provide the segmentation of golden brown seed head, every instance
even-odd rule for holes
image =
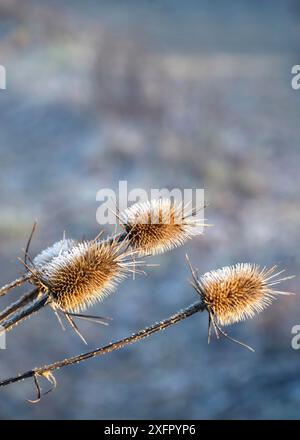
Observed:
[[[248,318],[252,318],[255,314],[260,312],[270,305],[277,295],[282,294],[288,295],[289,293],[272,289],[274,285],[293,277],[278,278],[282,272],[276,272],[276,266],[269,269],[264,268],[262,269],[258,266],[247,263],[227,267],[214,271],[208,272],[199,279],[194,275],[194,279],[193,284],[196,289],[211,312],[221,325],[228,325],[242,320]]]
[[[187,240],[195,235],[202,233],[203,221],[196,217],[191,212],[187,214],[181,202],[173,202],[168,199],[160,199],[149,202],[135,204],[126,210],[121,215],[122,225],[128,234],[132,248],[137,249],[140,255],[152,255],[165,252],[183,244]]]
[[[123,279],[127,274],[133,270],[133,263],[130,259],[130,252],[125,250],[128,243],[124,242],[119,244],[114,241],[110,242],[83,242],[74,246],[69,250],[54,258],[45,266],[41,270],[41,281],[48,286],[55,305],[64,310],[76,312],[84,309],[95,302],[101,300],[113,291],[117,283]]]

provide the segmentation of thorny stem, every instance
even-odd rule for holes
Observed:
[[[36,288],[26,293],[20,298],[10,305],[0,313],[0,323],[2,322],[1,321],[9,316],[16,311],[30,302],[36,298],[39,292],[39,288]]]
[[[114,236],[113,236],[108,239],[111,242],[115,241],[119,243],[120,243],[125,240],[128,236],[127,232],[123,232],[118,234]]]
[[[32,274],[25,273],[22,277],[21,277],[5,285],[1,288],[0,289],[0,297],[3,296],[9,291],[21,285],[32,278]]]
[[[25,307],[19,312],[18,313],[19,308],[16,313],[1,322],[1,326],[2,328],[0,334],[1,336],[1,332],[5,331],[9,331],[18,324],[23,321],[28,317],[39,310],[46,305],[48,298],[48,294],[44,293],[41,297],[33,301]]]
[[[98,348],[92,351],[60,361],[41,367],[35,368],[19,375],[0,382],[0,387],[3,387],[13,383],[19,382],[31,377],[35,378],[39,376],[47,377],[52,371],[71,365],[79,363],[91,358],[109,353],[113,351],[121,349],[128,345],[144,339],[177,323],[197,313],[205,310],[206,306],[200,301],[195,303],[164,320],[151,326],[141,330],[128,337],[100,348]]]

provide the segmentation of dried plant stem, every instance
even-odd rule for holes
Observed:
[[[111,242],[115,242],[113,241],[120,243],[124,241],[128,236],[127,232],[122,232],[118,234],[109,238],[108,240]]]
[[[9,291],[21,285],[32,278],[32,274],[27,274],[29,273],[25,274],[21,277],[5,285],[1,288],[0,289],[0,297],[3,296]]]
[[[0,313],[0,325],[2,320],[6,318],[15,312],[22,307],[23,307],[31,301],[35,300],[39,292],[39,288],[36,288],[26,293],[20,298],[11,304],[5,309]]]
[[[108,345],[83,354],[60,361],[41,367],[35,368],[19,375],[0,382],[0,387],[3,387],[13,383],[19,382],[31,377],[36,378],[42,376],[46,377],[50,375],[52,371],[71,365],[82,362],[88,359],[106,354],[123,348],[128,345],[148,337],[155,333],[159,332],[189,317],[199,312],[204,311],[206,307],[203,303],[199,301],[180,311],[168,318],[160,322],[139,331],[131,336],[112,343]]]
[[[1,331],[9,331],[18,324],[39,310],[46,305],[48,298],[48,294],[45,293],[40,296],[41,297],[30,302],[27,306],[23,307],[21,311],[19,311],[20,307],[17,308],[16,313],[13,314],[6,319],[2,321],[1,322],[1,327],[2,327]]]

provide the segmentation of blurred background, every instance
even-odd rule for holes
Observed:
[[[300,253],[299,240],[300,218],[299,178],[300,152],[300,93],[291,88],[291,67],[299,63],[300,9],[297,0],[251,0],[183,1],[176,0],[68,1],[0,0],[0,63],[7,69],[7,90],[0,90],[0,277],[2,285],[19,275],[21,268],[15,257],[21,256],[34,220],[38,218],[38,229],[31,247],[32,256],[61,237],[64,231],[73,238],[94,237],[100,229],[96,221],[96,192],[102,188],[117,189],[119,180],[127,180],[129,188],[205,188],[209,205],[204,216],[215,226],[183,248],[154,259],[160,268],[149,268],[147,276],[124,282],[115,294],[93,308],[91,313],[114,317],[108,328],[86,323],[79,323],[91,349],[127,335],[147,325],[164,318],[195,300],[195,294],[186,281],[189,275],[184,258],[186,251],[200,273],[236,262],[256,262],[263,265],[278,264],[292,274],[299,274]],[[198,315],[151,338],[121,351],[57,372],[58,388],[36,405],[27,404],[24,398],[34,398],[35,389],[30,381],[0,390],[0,417],[11,419],[87,419],[167,418],[171,419],[300,418],[300,352],[291,349],[291,327],[300,323],[300,300],[297,296],[280,299],[260,317],[228,328],[230,334],[255,347],[254,354],[223,340],[207,345],[207,315]],[[0,351],[0,378],[82,352],[87,349],[70,329],[63,333],[51,310],[44,310],[8,334],[7,349]],[[1,308],[21,294],[22,288],[1,299]],[[289,290],[299,293],[297,277],[283,286]]]

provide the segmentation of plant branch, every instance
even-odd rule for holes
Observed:
[[[37,299],[32,301],[20,311],[19,312],[19,308],[17,309],[15,313],[10,316],[5,320],[1,321],[1,326],[2,328],[0,334],[4,331],[9,331],[18,324],[45,306],[49,297],[45,292],[41,297]]]
[[[28,273],[19,278],[5,285],[1,288],[0,289],[0,297],[5,295],[9,291],[21,285],[32,278],[32,274]]]
[[[35,300],[39,292],[39,288],[35,288],[29,292],[25,293],[22,297],[17,300],[4,309],[0,314],[0,325],[2,320],[6,318],[16,311],[30,302],[30,301]]]
[[[60,361],[41,367],[35,368],[19,375],[0,382],[0,387],[3,387],[13,383],[19,382],[31,377],[35,378],[41,376],[48,377],[52,371],[71,365],[79,363],[91,358],[109,353],[113,351],[121,349],[128,345],[148,337],[155,333],[159,332],[187,318],[197,313],[205,310],[206,306],[200,301],[195,303],[164,320],[151,326],[141,330],[134,334],[128,337],[100,348],[98,348],[92,351]]]

